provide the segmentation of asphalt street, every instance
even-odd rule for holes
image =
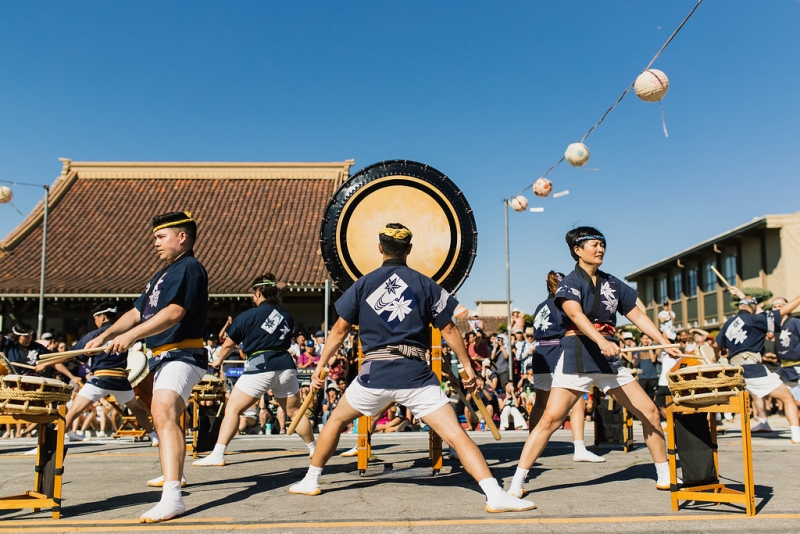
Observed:
[[[287,487],[304,477],[309,461],[305,447],[298,436],[238,436],[232,443],[225,468],[195,468],[187,456],[184,497],[188,510],[182,518],[158,525],[140,525],[136,519],[159,499],[160,490],[146,487],[145,481],[160,475],[158,450],[144,443],[104,438],[69,445],[64,474],[62,520],[52,521],[49,511],[0,510],[0,532],[151,532],[176,530],[198,532],[307,532],[311,529],[342,533],[357,528],[381,532],[507,532],[511,531],[562,532],[668,531],[673,532],[796,532],[800,523],[800,445],[791,445],[786,421],[773,415],[769,420],[776,432],[754,435],[753,442],[757,516],[748,519],[741,506],[690,503],[673,513],[669,493],[655,490],[655,473],[637,423],[635,432],[636,448],[629,454],[614,446],[602,446],[599,452],[607,461],[601,464],[573,463],[570,431],[558,430],[544,454],[531,471],[527,488],[538,509],[522,513],[486,514],[483,494],[457,461],[445,458],[443,471],[434,477],[427,456],[428,432],[374,435],[372,461],[364,477],[358,475],[355,458],[334,457],[322,475],[322,495],[311,497],[288,494]],[[32,488],[34,457],[23,454],[36,444],[32,439],[0,440],[0,496],[15,495]],[[507,489],[527,432],[505,432],[497,443],[488,431],[470,433],[486,457],[493,473]],[[720,475],[729,488],[742,489],[741,433],[735,427],[719,437]],[[355,445],[356,435],[342,435],[339,453]],[[587,426],[586,443],[593,443],[592,424]]]

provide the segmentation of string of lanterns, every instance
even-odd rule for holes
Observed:
[[[553,192],[553,184],[546,176],[565,160],[573,167],[583,167],[589,161],[590,152],[584,141],[619,103],[632,88],[639,99],[648,103],[659,102],[667,95],[669,87],[669,80],[666,74],[660,70],[650,68],[656,60],[698,8],[704,0],[698,0],[696,4],[655,55],[642,73],[638,75],[634,82],[628,86],[622,94],[582,138],[579,142],[569,144],[562,158],[547,170],[540,178],[511,198],[504,201],[512,207],[517,212],[525,211],[528,207],[528,200],[522,193],[530,188],[537,197],[547,197]],[[666,136],[666,125],[664,131]]]

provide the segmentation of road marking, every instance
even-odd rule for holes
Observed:
[[[311,529],[330,528],[444,527],[482,525],[527,525],[611,523],[655,523],[660,521],[679,522],[746,520],[789,519],[800,519],[800,514],[794,513],[784,514],[762,514],[750,518],[740,514],[677,516],[632,516],[610,517],[547,518],[541,517],[505,519],[442,519],[420,520],[372,521],[285,522],[263,523],[232,523],[232,518],[200,518],[196,519],[184,518],[158,524],[141,524],[126,520],[84,520],[72,521],[68,519],[56,521],[15,521],[13,526],[6,527],[11,521],[0,523],[0,532],[62,532],[66,530],[73,532],[100,532],[107,531],[109,526],[114,525],[114,532],[207,530],[211,531]],[[41,528],[42,524],[50,524],[50,528]]]

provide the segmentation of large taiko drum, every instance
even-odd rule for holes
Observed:
[[[10,374],[3,377],[0,381],[0,412],[9,413],[21,413],[35,415],[49,415],[57,413],[59,404],[66,403],[71,399],[73,387],[58,380],[31,376],[23,376]]]
[[[360,277],[380,267],[382,259],[377,249],[379,230],[389,223],[403,223],[412,233],[413,252],[408,258],[408,265],[430,277],[448,291],[455,292],[467,278],[477,252],[477,230],[471,207],[456,184],[441,172],[427,165],[407,160],[394,160],[371,165],[358,172],[341,185],[327,205],[321,227],[321,250],[324,262],[334,282],[340,289],[345,290]]]
[[[667,375],[668,385],[674,404],[690,406],[705,406],[727,402],[728,398],[739,394],[745,387],[745,381],[742,367],[718,364],[706,365],[690,366],[671,371]]]

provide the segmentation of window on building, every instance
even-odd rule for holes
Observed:
[[[698,266],[696,263],[688,266],[686,273],[686,295],[689,297],[696,296],[697,292],[698,280]]]
[[[713,272],[712,267],[716,267],[716,257],[706,258],[704,262],[702,287],[704,292],[712,292],[717,290],[717,282],[718,280],[716,274]]]
[[[670,299],[675,300],[680,299],[682,292],[682,274],[680,270],[676,271],[673,271],[670,277],[669,295]]]
[[[656,285],[656,299],[660,306],[667,299],[667,275],[660,275],[657,280]]]
[[[653,279],[648,277],[643,280],[642,285],[642,291],[643,299],[645,306],[649,306],[653,299]]]
[[[736,247],[726,247],[723,253],[723,265],[722,273],[729,284],[736,285],[737,281],[737,252]]]

